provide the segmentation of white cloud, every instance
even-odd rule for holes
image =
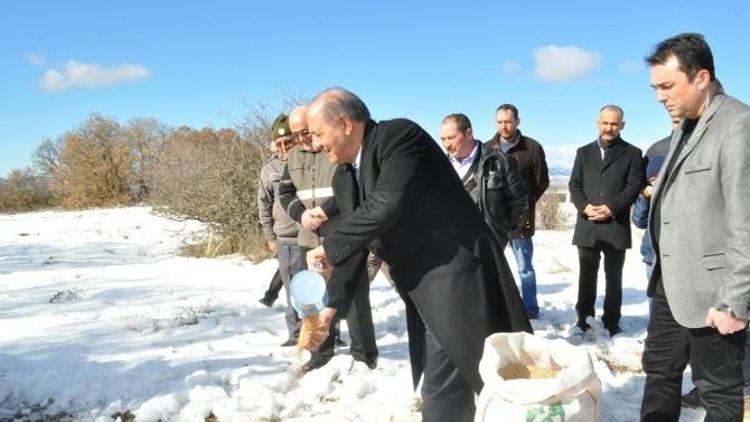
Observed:
[[[520,64],[513,62],[506,62],[502,64],[501,69],[502,72],[507,75],[516,75],[521,73],[523,69],[523,68]]]
[[[150,77],[151,71],[139,64],[124,64],[105,66],[95,63],[84,63],[69,59],[61,69],[50,69],[46,70],[40,82],[42,89],[48,92],[59,92],[75,88],[91,88],[134,82]]]
[[[595,69],[598,65],[600,61],[600,57],[598,53],[573,46],[565,46],[550,45],[538,48],[533,51],[533,56],[535,63],[535,74],[540,80],[551,82],[569,82],[579,79]]]
[[[624,63],[620,65],[620,71],[624,73],[628,73],[637,72],[643,70],[645,67],[644,63],[640,61],[635,61],[631,60]]]
[[[42,66],[46,64],[46,60],[43,54],[39,53],[28,53],[25,57],[26,61],[30,64],[34,65],[35,66]]]

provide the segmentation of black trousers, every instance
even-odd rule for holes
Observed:
[[[595,304],[597,293],[597,282],[600,258],[600,254],[604,253],[604,264],[606,283],[605,297],[602,321],[605,327],[618,325],[621,317],[622,289],[622,271],[625,258],[625,250],[616,249],[603,245],[596,245],[592,247],[578,247],[579,255],[579,286],[576,308],[579,321],[583,321],[589,316],[595,316]]]
[[[350,281],[354,288],[352,301],[346,319],[350,337],[350,350],[353,357],[358,360],[370,362],[377,358],[378,352],[375,337],[369,293],[370,286],[366,261],[363,254],[361,264],[353,275],[354,280]],[[328,337],[314,354],[319,354],[323,356],[332,357],[334,353],[336,323],[332,323]],[[341,317],[337,315],[334,322],[340,321]]]
[[[707,412],[705,422],[740,422],[743,418],[743,361],[747,333],[744,329],[730,335],[721,335],[712,327],[693,329],[684,328],[675,321],[665,295],[662,282],[658,280],[653,299],[653,304],[642,361],[647,376],[641,406],[641,422],[678,422],[680,413],[682,377],[687,363],[691,365],[693,382],[698,389],[702,404]],[[695,311],[703,313],[708,309]]]
[[[421,393],[423,402],[422,409],[422,422],[472,422],[476,410],[474,398],[475,394],[472,388],[451,361],[429,329],[425,329],[425,353],[422,388]]]
[[[280,290],[283,286],[283,283],[280,271],[278,268],[269,284],[267,289],[264,294],[264,298],[270,299],[274,301],[278,298]]]

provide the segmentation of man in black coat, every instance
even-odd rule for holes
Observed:
[[[578,149],[569,183],[571,199],[578,211],[573,240],[579,251],[579,288],[576,309],[578,317],[577,326],[585,331],[591,327],[585,322],[588,316],[594,316],[600,254],[604,254],[606,289],[602,321],[612,337],[621,331],[619,325],[622,296],[622,272],[625,256],[625,250],[631,247],[631,235],[629,218],[630,208],[644,184],[641,151],[623,140],[619,135],[624,126],[622,109],[615,105],[606,105],[601,109],[597,123],[599,131],[599,139]]]
[[[501,249],[505,248],[512,232],[516,227],[520,217],[527,207],[527,195],[519,175],[516,161],[499,149],[492,149],[474,138],[470,120],[465,114],[455,113],[447,116],[443,119],[440,130],[440,137],[444,147],[448,153],[447,157],[472,199],[479,207],[485,217],[485,221],[496,236]]]
[[[532,331],[506,260],[477,209],[440,148],[422,128],[407,119],[373,122],[365,104],[354,93],[335,87],[318,95],[310,106],[308,117],[310,131],[332,162],[341,164],[334,177],[334,191],[343,219],[322,245],[308,253],[308,264],[320,263],[329,282],[330,306],[319,314],[319,322],[326,327],[338,312],[344,312],[356,286],[340,282],[348,277],[330,277],[331,271],[346,271],[357,267],[347,264],[349,260],[361,260],[364,249],[370,249],[390,265],[395,286],[405,303],[414,388],[423,374],[423,421],[472,421],[474,412],[474,393],[480,391],[483,385],[478,370],[485,338],[492,333],[503,331]],[[314,349],[324,338],[313,333],[308,349]]]

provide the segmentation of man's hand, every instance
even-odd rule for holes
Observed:
[[[328,218],[320,206],[310,209],[304,211],[301,217],[301,222],[302,226],[310,230],[315,230],[319,228]]]
[[[735,318],[727,312],[718,310],[714,308],[710,308],[705,319],[705,322],[707,326],[715,328],[722,335],[727,335],[746,328],[748,323],[747,320]]]
[[[645,186],[641,192],[641,193],[646,199],[650,199],[653,193],[653,186],[656,180],[656,176],[651,176],[648,180],[646,187]]]
[[[612,213],[610,209],[605,205],[598,205],[596,206],[588,204],[584,211],[588,217],[589,221],[599,222],[600,221],[604,221],[612,217]]]
[[[599,207],[598,205],[599,214],[602,219],[602,221],[613,217],[613,213],[612,212],[607,205],[600,205]]]
[[[649,185],[647,185],[641,192],[644,198],[649,199],[651,198],[653,191],[653,186]]]
[[[337,311],[335,308],[325,307],[317,316],[317,320],[315,324],[303,323],[300,333],[300,337],[299,346],[310,351],[316,351],[328,336],[331,324],[334,316]]]
[[[273,256],[277,256],[278,254],[278,244],[276,240],[269,240],[267,243],[267,245]]]
[[[306,260],[307,260],[308,269],[315,271],[320,272],[326,281],[329,281],[333,268],[327,259],[325,252],[324,247],[321,245],[307,252]]]
[[[595,208],[595,206],[591,204],[587,204],[584,209],[584,213],[587,217],[589,219],[594,216],[596,215]]]

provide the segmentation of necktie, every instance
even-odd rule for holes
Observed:
[[[359,190],[358,181],[356,175],[356,170],[352,164],[346,164],[346,169],[349,174],[350,181],[351,185],[351,189],[354,200],[355,198],[355,203],[357,203],[359,199]]]

